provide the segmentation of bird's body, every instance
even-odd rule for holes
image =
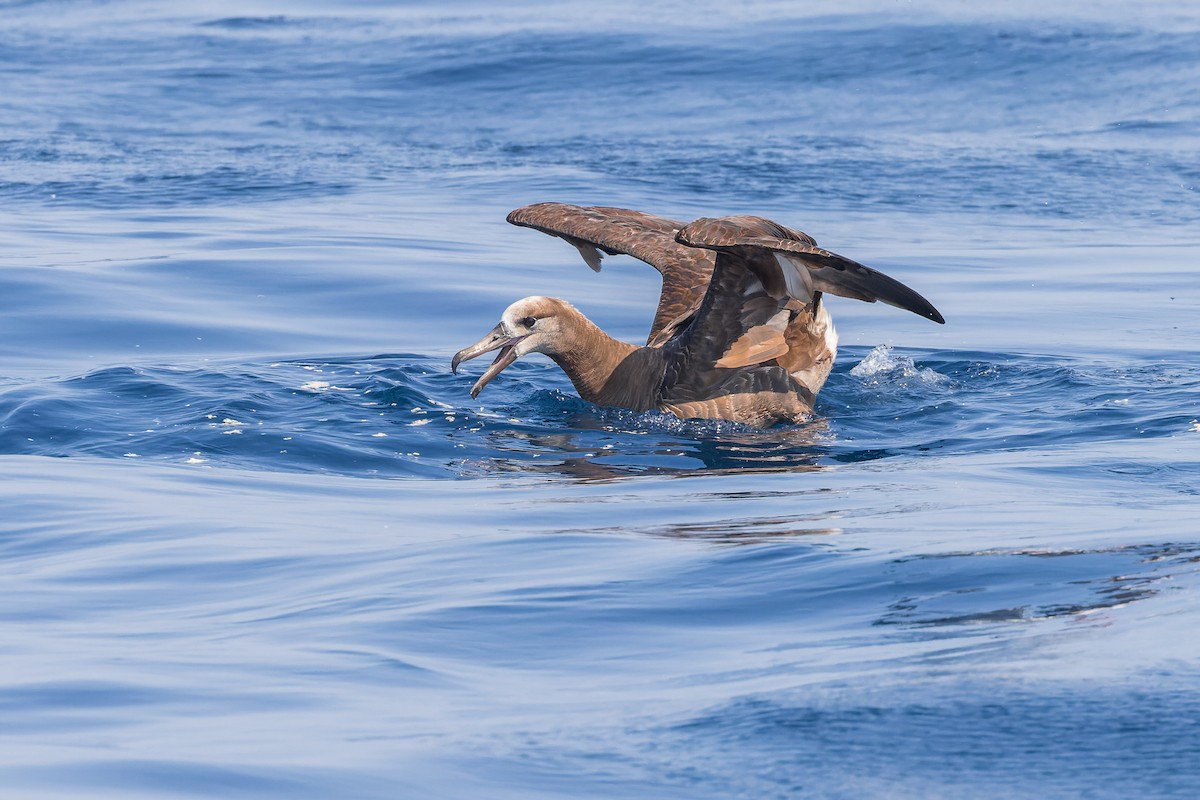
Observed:
[[[574,245],[592,268],[599,272],[601,253],[628,253],[656,267],[663,276],[663,290],[646,345],[640,347],[611,338],[570,304],[557,298],[529,297],[512,304],[488,336],[455,355],[452,366],[499,348],[500,354],[472,389],[472,397],[514,360],[532,351],[546,354],[564,370],[583,399],[597,404],[643,411],[658,409],[681,417],[727,419],[758,426],[800,421],[810,415],[814,398],[829,375],[837,350],[837,335],[822,298],[824,292],[895,305],[942,323],[942,316],[917,293],[889,277],[816,246],[811,237],[759,217],[728,217],[683,223],[626,209],[543,203],[514,210],[507,221],[555,235]]]

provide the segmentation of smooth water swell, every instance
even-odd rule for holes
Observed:
[[[729,474],[672,481],[580,483],[569,495],[552,483],[389,481],[215,470],[196,473],[135,462],[9,457],[0,468],[23,491],[6,504],[11,517],[40,523],[0,541],[10,579],[0,591],[0,624],[21,631],[5,658],[6,782],[14,790],[161,795],[225,792],[237,796],[498,796],[786,797],[794,795],[1019,796],[1038,791],[1062,794],[1186,796],[1194,770],[1186,710],[1195,704],[1193,638],[1172,643],[1176,664],[1162,662],[1161,638],[1190,616],[1197,588],[1197,546],[1169,542],[1190,532],[1194,504],[1155,483],[1141,486],[1136,507],[1109,503],[1125,477],[1081,472],[1089,457],[1065,448],[1038,455],[1038,489],[1004,454],[933,459],[923,468],[875,468],[870,484],[845,469],[797,475]],[[1184,444],[1158,450],[1113,445],[1108,452],[1129,462],[1187,458]]]

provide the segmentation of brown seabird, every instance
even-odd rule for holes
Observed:
[[[628,209],[538,203],[510,212],[508,222],[554,235],[575,246],[591,269],[600,271],[602,254],[629,254],[657,268],[664,285],[645,347],[612,339],[564,299],[531,296],[510,304],[491,333],[453,356],[452,371],[462,362],[499,349],[496,359],[470,390],[473,398],[506,367],[527,353],[545,353],[564,370],[582,398],[597,405],[669,412],[683,418],[726,419],[757,426],[806,420],[836,356],[837,335],[822,298],[823,292],[870,302],[882,301],[944,324],[943,316],[918,293],[882,273],[821,248],[808,235],[757,216],[737,216],[681,222]]]

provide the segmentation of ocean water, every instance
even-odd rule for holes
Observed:
[[[1200,366],[1200,12],[1182,3],[1084,0],[983,10],[952,2],[571,4],[438,2],[0,0],[0,768],[2,797],[560,798],[1195,797],[1200,791]],[[563,242],[505,224],[508,209],[543,200],[628,206],[684,219],[741,212],[767,215],[914,286],[946,315],[945,327],[889,307],[830,298],[844,347],[810,424],[760,430],[589,406],[546,359],[519,361],[472,401],[476,363],[451,376],[449,356],[489,330],[509,301],[534,293],[566,297],[618,338],[643,340],[657,299],[657,274],[632,258],[612,257],[595,276]]]

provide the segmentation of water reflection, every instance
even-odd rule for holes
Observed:
[[[893,561],[899,595],[875,623],[879,625],[935,627],[1038,621],[1083,616],[1117,608],[1158,595],[1163,584],[1179,574],[1196,572],[1200,545],[1150,544],[1091,550],[995,550],[915,556]]]
[[[828,457],[829,431],[824,419],[806,425],[757,431],[723,423],[655,419],[653,415],[631,415],[623,426],[610,419],[618,413],[605,409],[593,413],[572,415],[564,427],[552,430],[517,425],[491,425],[477,432],[487,456],[460,461],[460,471],[466,475],[509,474],[550,475],[588,481],[602,481],[637,475],[685,476],[694,474],[812,472],[828,468],[821,463]]]
[[[835,511],[816,515],[735,518],[695,523],[668,523],[657,525],[627,525],[581,529],[564,529],[560,533],[604,533],[702,541],[721,545],[753,545],[801,538],[839,536],[844,532],[841,527],[813,524],[838,515]]]

